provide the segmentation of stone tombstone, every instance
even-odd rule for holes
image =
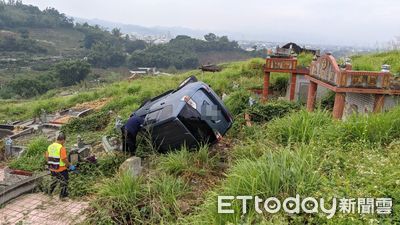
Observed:
[[[143,166],[142,168],[141,162],[141,158],[139,157],[134,156],[130,158],[129,158],[124,162],[121,165],[119,169],[120,172],[128,172],[133,176],[139,176],[142,172]]]

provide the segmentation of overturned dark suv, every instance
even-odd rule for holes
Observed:
[[[160,152],[165,152],[171,149],[176,149],[184,145],[190,148],[194,148],[203,143],[211,144],[216,142],[228,131],[232,124],[233,120],[230,114],[216,93],[206,84],[197,80],[195,76],[191,76],[181,83],[177,89],[168,91],[146,102],[134,113],[138,116],[145,117],[144,128],[150,131],[153,141]]]

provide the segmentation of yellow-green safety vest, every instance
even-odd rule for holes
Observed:
[[[65,166],[65,164],[61,159],[61,150],[63,146],[61,144],[57,143],[54,143],[49,146],[47,151],[48,153],[48,163],[51,169],[57,169],[61,166]]]

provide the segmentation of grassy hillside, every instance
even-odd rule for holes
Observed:
[[[82,41],[84,37],[84,34],[74,29],[66,28],[30,28],[29,31],[31,38],[38,40],[40,42],[44,42],[54,47],[54,51],[48,53],[58,55],[67,55],[72,53],[75,51],[80,52],[82,45]]]
[[[91,197],[91,208],[88,213],[87,224],[309,224],[400,224],[400,166],[400,107],[383,114],[352,117],[345,121],[334,121],[329,112],[321,109],[313,113],[306,112],[301,106],[286,102],[274,101],[253,107],[247,107],[249,93],[247,89],[262,85],[262,59],[255,59],[244,62],[224,64],[224,71],[217,73],[204,73],[192,71],[174,76],[144,77],[130,82],[124,81],[68,96],[60,97],[56,91],[31,101],[5,101],[0,106],[0,120],[22,119],[34,116],[43,108],[50,112],[83,103],[104,99],[107,103],[91,116],[73,121],[64,127],[69,139],[69,146],[78,133],[89,141],[99,142],[102,134],[114,134],[114,119],[118,114],[125,118],[146,99],[173,88],[187,76],[194,75],[211,86],[219,95],[228,94],[226,104],[235,117],[234,126],[222,142],[210,148],[205,146],[197,151],[190,151],[185,148],[165,155],[157,154],[144,138],[140,142],[138,153],[145,158],[146,174],[133,180],[128,174],[113,173],[120,158],[112,156],[100,156],[101,162],[96,168],[84,169],[81,175],[72,175],[72,197]],[[327,219],[325,214],[309,214],[289,215],[282,212],[275,214],[259,214],[250,206],[246,215],[240,214],[241,204],[234,202],[235,214],[217,214],[217,195],[257,195],[263,198],[275,196],[280,199],[298,194],[306,197],[322,197],[327,201],[336,198],[388,197],[393,199],[393,214],[385,216],[336,213],[332,219]],[[258,115],[254,126],[247,127],[243,118],[244,111]],[[273,83],[280,79],[273,78]],[[271,77],[286,77],[280,75]],[[108,114],[111,109],[114,113]]]
[[[392,51],[388,52],[385,52],[377,54],[372,54],[353,56],[352,59],[353,69],[358,70],[376,71],[380,71],[381,69],[381,65],[386,64],[390,65],[391,67],[391,71],[395,74],[399,74],[400,72],[400,51]]]

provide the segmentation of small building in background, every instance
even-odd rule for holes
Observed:
[[[318,50],[312,49],[308,49],[305,47],[301,47],[295,43],[291,42],[282,46],[283,49],[291,49],[291,51],[297,54],[297,55],[301,53],[310,53],[314,55],[320,55],[320,51]]]

